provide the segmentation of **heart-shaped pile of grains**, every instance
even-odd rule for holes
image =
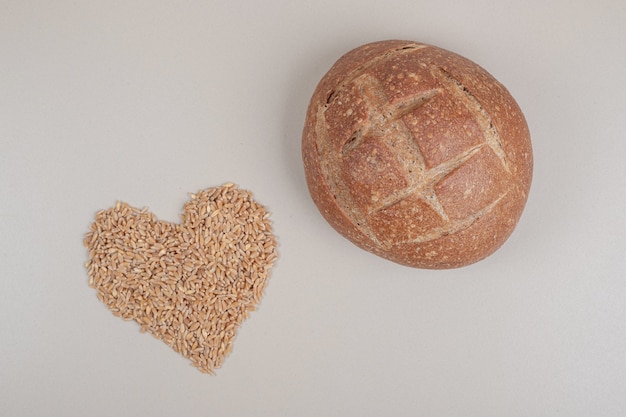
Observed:
[[[112,208],[98,212],[84,243],[89,252],[87,267],[90,285],[98,291],[97,296],[116,316],[139,323],[142,331],[147,331],[190,360],[200,371],[210,373],[221,366],[225,357],[230,351],[238,328],[260,301],[272,267],[277,258],[276,243],[266,209],[255,201],[250,193],[230,184],[197,192],[185,205],[181,224],[160,221],[146,209],[141,210],[119,202]]]

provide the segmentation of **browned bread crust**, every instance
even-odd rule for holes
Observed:
[[[531,183],[533,163],[529,131],[522,112],[506,88],[478,65],[456,54],[433,46],[407,41],[391,40],[364,45],[349,52],[338,60],[319,83],[310,101],[302,139],[302,154],[309,191],[322,215],[341,234],[361,248],[398,263],[414,267],[439,269],[460,267],[481,260],[498,249],[511,234],[522,213]]]

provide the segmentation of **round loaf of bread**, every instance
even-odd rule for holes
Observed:
[[[302,153],[307,183],[311,195],[322,215],[339,233],[363,249],[395,262],[412,267],[439,269],[461,267],[483,259],[501,246],[514,230],[525,205],[531,182],[533,162],[529,130],[521,110],[505,87],[480,66],[454,53],[429,45],[407,41],[391,40],[367,44],[350,51],[338,60],[318,84],[308,107],[302,141]]]

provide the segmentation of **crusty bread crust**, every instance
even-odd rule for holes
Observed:
[[[533,163],[529,131],[522,112],[506,88],[478,65],[454,53],[429,45],[407,41],[392,40],[367,44],[348,52],[335,63],[317,86],[308,108],[302,140],[302,154],[309,191],[321,214],[338,232],[360,247],[394,262],[413,267],[438,269],[459,267],[479,261],[497,250],[511,234],[523,211],[531,183]]]

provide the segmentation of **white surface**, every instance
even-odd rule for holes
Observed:
[[[622,416],[626,414],[626,207],[625,137],[626,5],[622,0],[500,1],[217,1],[173,2],[151,1],[25,1],[0,1],[0,415],[5,416],[460,416]],[[524,111],[531,129],[535,156],[534,182],[527,207],[514,235],[493,257],[467,268],[442,272],[404,268],[363,252],[335,233],[324,221],[308,196],[300,160],[300,136],[308,99],[319,79],[341,54],[363,43],[390,38],[413,39],[447,48],[478,62],[508,87]],[[260,307],[241,328],[232,352],[215,378],[200,373],[162,343],[113,316],[88,288],[82,239],[96,211],[124,200],[137,207],[148,206],[162,219],[176,221],[188,193],[229,181],[250,189],[271,211],[282,254]]]

